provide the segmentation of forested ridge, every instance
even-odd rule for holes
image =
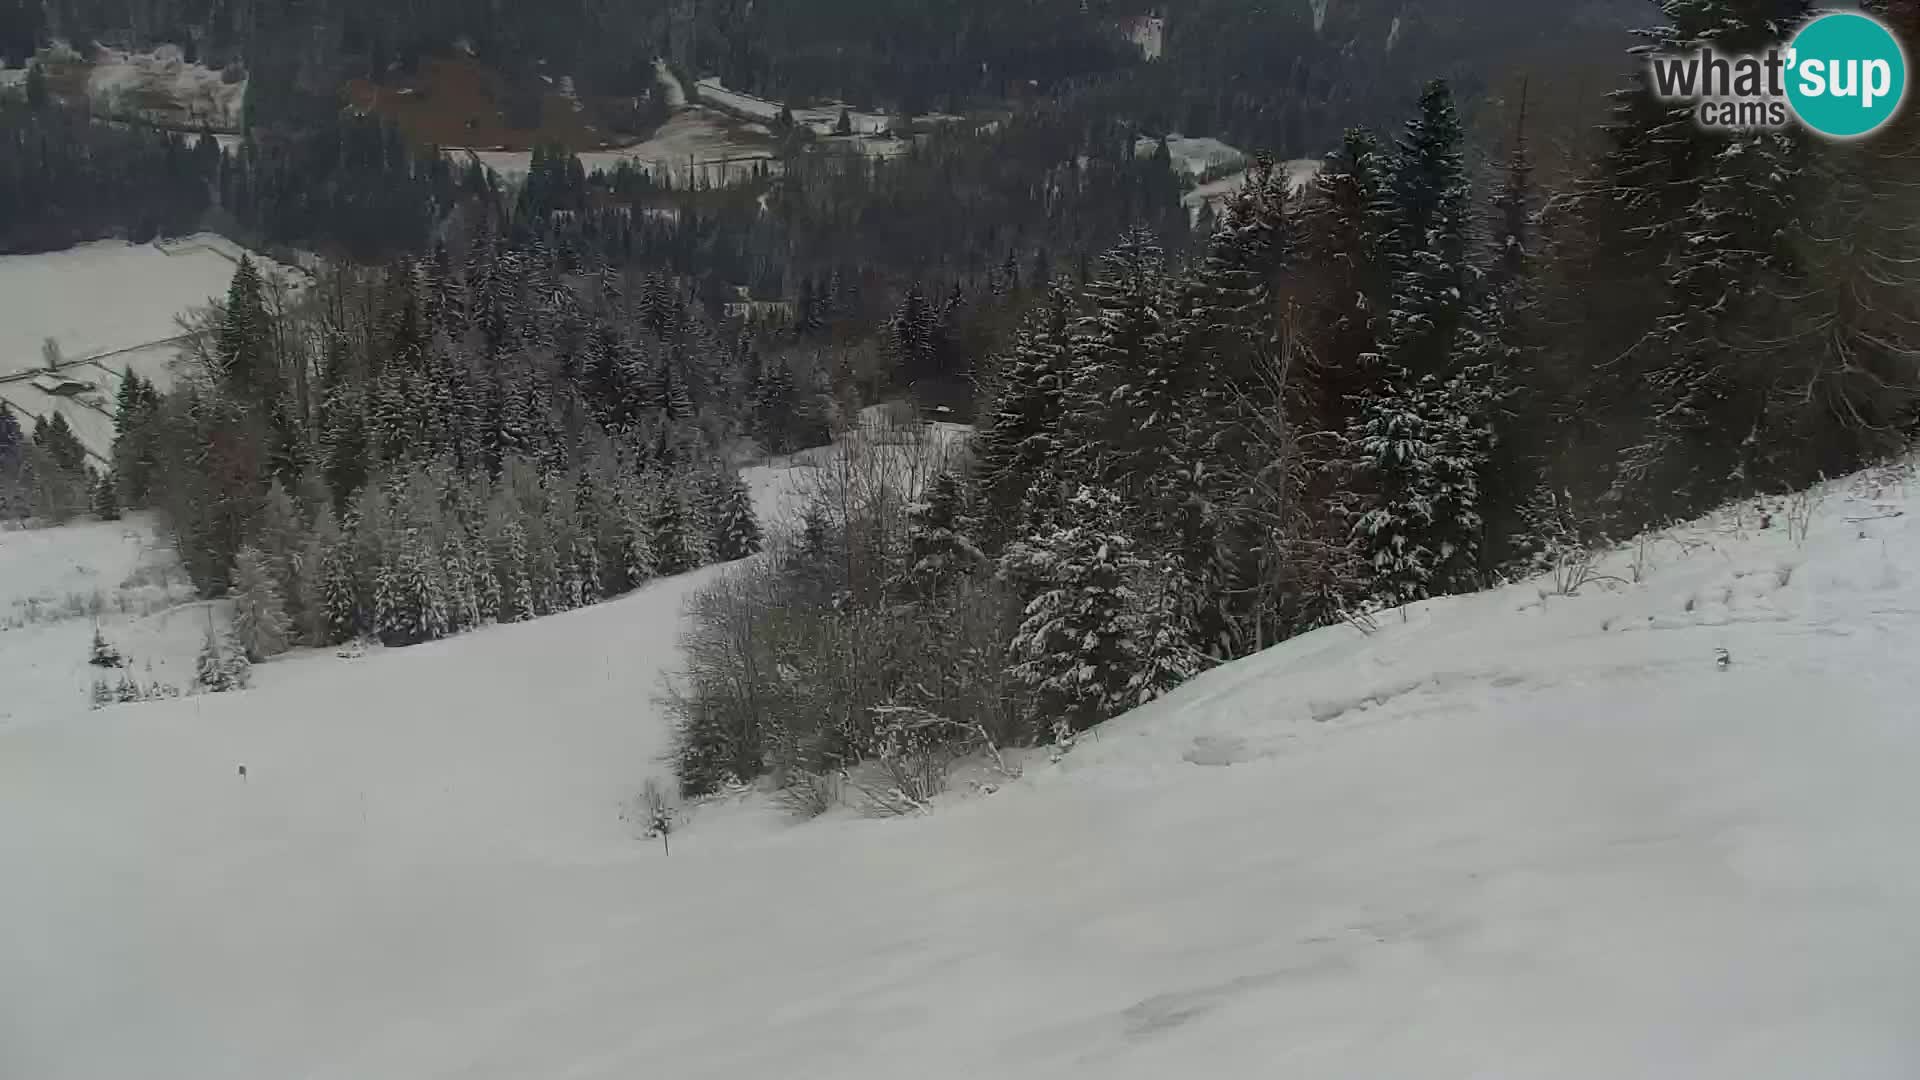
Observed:
[[[964,467],[888,477],[878,465],[854,466],[759,575],[710,590],[689,644],[693,689],[681,704],[681,779],[696,793],[771,769],[803,808],[818,810],[855,761],[888,763],[881,808],[915,805],[939,783],[941,752],[1044,740],[1060,742],[1213,666],[1314,628],[1345,622],[1362,634],[1401,605],[1543,572],[1554,587],[1579,590],[1593,549],[1744,496],[1786,493],[1903,450],[1920,422],[1913,237],[1896,223],[1911,210],[1913,113],[1869,142],[1837,145],[1794,131],[1702,134],[1685,110],[1657,102],[1634,75],[1612,99],[1601,152],[1568,184],[1542,189],[1531,166],[1535,131],[1517,122],[1501,160],[1474,170],[1450,86],[1432,82],[1396,131],[1349,130],[1311,191],[1295,199],[1271,165],[1255,169],[1198,255],[1178,259],[1148,229],[1131,230],[1084,280],[1057,280],[985,369],[986,399]],[[1646,38],[1663,48],[1747,49],[1785,36],[1810,9],[1803,3],[1672,0]],[[1920,33],[1920,8],[1888,5],[1902,30]]]
[[[716,75],[733,87],[784,100],[840,99],[887,111],[952,111],[1032,97],[1055,98],[1091,91],[1151,125],[1268,149],[1283,157],[1317,156],[1351,123],[1386,124],[1426,77],[1448,77],[1470,103],[1507,85],[1522,71],[1553,72],[1552,86],[1566,91],[1608,72],[1592,58],[1622,44],[1625,30],[1645,20],[1654,5],[1638,0],[1580,0],[1558,5],[1516,0],[1191,0],[1175,5],[1131,5],[1112,0],[983,0],[962,4],[915,0],[650,0],[628,5],[581,3],[506,5],[447,0],[391,5],[359,0],[170,0],[154,3],[0,0],[0,57],[22,58],[47,37],[179,43],[215,67],[235,62],[278,73],[272,93],[329,94],[347,77],[380,78],[461,42],[529,86],[543,75],[574,75],[586,95],[641,96],[652,84],[651,57],[666,56],[689,75]],[[1150,63],[1123,31],[1148,15],[1162,19],[1161,52]]]

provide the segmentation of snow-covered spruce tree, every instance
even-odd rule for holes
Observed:
[[[508,516],[501,519],[496,532],[492,555],[495,579],[499,582],[499,607],[497,617],[499,622],[516,622],[534,618],[534,587],[528,573],[528,541],[524,526],[516,516]]]
[[[711,473],[705,483],[705,495],[711,508],[708,515],[712,535],[711,547],[713,559],[724,562],[738,560],[757,553],[762,549],[763,539],[754,511],[751,493],[747,485],[736,473],[726,471]]]
[[[89,665],[102,668],[120,668],[124,662],[124,658],[104,637],[97,625],[94,629],[89,655]]]
[[[905,386],[924,376],[935,373],[936,357],[940,347],[939,339],[941,334],[939,305],[929,296],[917,281],[908,288],[888,323],[887,347],[898,385]]]
[[[556,574],[561,595],[556,608],[570,610],[597,603],[601,596],[601,568],[594,530],[593,493],[580,476],[570,475],[550,482],[550,498],[556,516],[547,522],[557,559]]]
[[[63,414],[55,411],[50,417],[38,418],[35,423],[32,436],[33,443],[45,452],[53,464],[62,469],[79,475],[86,467],[86,451]]]
[[[1485,536],[1481,557],[1483,579],[1520,556],[1531,546],[1523,515],[1530,494],[1539,484],[1549,441],[1561,436],[1550,427],[1550,406],[1539,384],[1538,351],[1532,332],[1538,317],[1538,284],[1535,280],[1537,229],[1533,166],[1527,141],[1524,90],[1520,113],[1503,172],[1503,181],[1492,202],[1492,231],[1487,245],[1488,263],[1481,290],[1463,318],[1454,347],[1456,364],[1469,384],[1483,389],[1488,409],[1488,456],[1479,485]]]
[[[678,490],[683,513],[685,546],[694,568],[707,565],[715,560],[714,547],[717,533],[714,515],[717,510],[712,489],[706,485],[713,466],[694,466],[668,476],[669,485]]]
[[[1357,402],[1380,378],[1373,358],[1379,351],[1390,296],[1391,256],[1396,231],[1395,216],[1388,186],[1390,163],[1374,134],[1364,129],[1350,129],[1319,175],[1302,221],[1307,279],[1317,286],[1306,301],[1311,305],[1308,334],[1312,370],[1304,375],[1305,410],[1300,422],[1311,432],[1344,432],[1353,422]]]
[[[214,351],[225,388],[240,401],[267,401],[278,388],[279,377],[271,351],[271,329],[265,304],[264,287],[258,269],[249,257],[242,256],[232,279],[215,338]]]
[[[1491,360],[1465,369],[1456,353],[1479,286],[1477,271],[1468,263],[1470,186],[1461,156],[1461,131],[1445,83],[1429,84],[1395,158],[1394,191],[1398,231],[1392,255],[1393,302],[1383,349],[1375,361],[1383,379],[1360,396],[1361,410],[1348,435],[1355,491],[1348,510],[1370,579],[1367,592],[1374,601],[1392,605],[1470,587],[1478,571],[1484,531],[1479,506],[1479,481],[1487,459],[1494,388],[1489,381],[1501,374]],[[1479,345],[1485,331],[1468,329],[1465,342]]]
[[[1209,239],[1204,259],[1181,289],[1176,336],[1183,363],[1193,370],[1200,395],[1196,410],[1204,429],[1201,445],[1235,451],[1244,439],[1245,411],[1278,407],[1268,377],[1276,336],[1275,285],[1296,259],[1296,239],[1289,211],[1286,176],[1263,154],[1248,172],[1243,186],[1226,201],[1218,226]]]
[[[440,582],[429,563],[430,553],[418,529],[410,527],[396,539],[386,560],[380,566],[374,585],[374,631],[382,643],[389,646],[406,646],[436,639],[446,634],[445,598],[440,591]]]
[[[270,483],[259,512],[255,544],[276,589],[284,602],[291,625],[298,628],[307,621],[302,603],[310,590],[303,579],[312,575],[313,568],[305,564],[308,528],[299,509],[285,487],[276,479]]]
[[[226,692],[245,688],[249,677],[247,662],[242,654],[229,644],[223,644],[210,626],[204,635],[202,647],[197,657],[194,687],[197,692],[212,693]]]
[[[1778,467],[1778,455],[1791,452],[1767,426],[1779,409],[1774,396],[1801,392],[1778,384],[1775,348],[1792,307],[1777,300],[1797,288],[1798,268],[1787,241],[1812,194],[1805,191],[1805,138],[1795,131],[1751,133],[1728,138],[1697,185],[1678,252],[1669,265],[1670,306],[1647,346],[1654,354],[1645,385],[1653,421],[1643,439],[1621,461],[1621,494],[1634,503],[1677,511],[1705,506],[1737,494],[1791,478]]]
[[[669,482],[656,496],[651,519],[648,523],[655,569],[660,576],[671,576],[689,571],[700,565],[698,552],[688,543],[689,529],[687,508],[679,485]]]
[[[1177,464],[1157,483],[1152,505],[1153,545],[1172,554],[1186,611],[1196,633],[1195,647],[1220,659],[1238,654],[1260,635],[1242,631],[1263,621],[1251,607],[1262,603],[1261,565],[1272,562],[1273,515],[1291,500],[1273,480],[1291,468],[1284,436],[1299,422],[1300,388],[1287,385],[1298,365],[1280,329],[1278,284],[1297,259],[1295,228],[1289,212],[1286,177],[1264,156],[1250,171],[1243,187],[1228,201],[1202,262],[1180,289],[1173,347],[1185,372],[1188,400],[1175,442]]]
[[[480,582],[481,575],[464,530],[457,527],[447,531],[439,541],[438,569],[446,599],[447,633],[457,633],[480,626],[483,621],[483,598]]]
[[[798,391],[791,364],[783,357],[772,364],[755,389],[753,400],[753,435],[764,451],[771,455],[782,455],[801,448],[795,442],[794,431],[798,402]]]
[[[245,690],[251,683],[251,662],[230,631],[221,643],[220,652],[226,684],[229,690]]]
[[[1091,311],[1077,322],[1075,330],[1075,377],[1067,395],[1070,426],[1077,436],[1066,455],[1076,477],[1138,498],[1170,469],[1187,386],[1168,338],[1173,304],[1165,273],[1164,254],[1150,231],[1134,227],[1099,262],[1099,277],[1086,290]]]
[[[1478,478],[1485,459],[1485,429],[1459,407],[1476,390],[1461,379],[1428,376],[1416,379],[1397,369],[1385,388],[1367,399],[1366,408],[1348,443],[1354,456],[1352,472],[1361,479],[1363,493],[1355,505],[1352,530],[1365,576],[1363,587],[1366,598],[1389,607],[1473,587],[1481,529],[1478,508]]]
[[[658,571],[652,536],[652,513],[647,495],[637,483],[630,483],[622,493],[618,505],[617,533],[620,543],[619,561],[627,588],[637,588],[653,579]]]
[[[1778,384],[1796,392],[1771,395],[1765,442],[1792,451],[1793,458],[1769,463],[1772,483],[1800,487],[1814,477],[1844,475],[1876,459],[1905,450],[1920,398],[1920,233],[1911,227],[1914,205],[1914,145],[1920,145],[1920,112],[1908,104],[1868,139],[1810,147],[1803,191],[1811,196],[1789,237],[1796,273],[1792,279],[1767,283],[1757,304],[1776,312],[1785,328],[1781,341],[1767,351]],[[1881,6],[1881,15],[1904,41],[1920,41],[1920,1],[1896,0]]]
[[[1416,115],[1408,124],[1394,156],[1392,186],[1397,236],[1390,256],[1392,304],[1382,351],[1385,362],[1417,377],[1453,375],[1452,350],[1458,325],[1478,287],[1478,272],[1469,260],[1472,188],[1462,155],[1463,134],[1447,84],[1436,79],[1423,90]]]
[[[302,644],[317,646],[332,643],[327,575],[329,571],[328,552],[341,544],[340,531],[330,505],[323,498],[318,501],[311,530],[301,539],[298,557],[299,572],[296,576],[297,600],[290,600],[288,608],[300,612],[294,623],[295,638]]]
[[[249,660],[257,662],[286,651],[290,642],[291,623],[286,614],[284,601],[268,565],[268,559],[256,548],[249,546],[241,548],[233,572],[233,631],[236,641]]]
[[[1012,677],[1033,694],[1036,729],[1045,730],[1057,719],[1064,719],[1073,730],[1083,730],[1159,694],[1195,670],[1189,628],[1182,626],[1159,578],[1166,569],[1139,555],[1133,539],[1120,529],[1121,500],[1116,494],[1083,487],[1066,508],[1076,524],[1050,526],[1041,534],[1011,544],[1001,560],[1002,572],[1033,596],[1009,649]]]
[[[92,500],[92,511],[100,521],[114,521],[120,519],[121,513],[118,493],[120,481],[112,470],[98,476],[94,485]]]
[[[968,493],[961,477],[951,472],[941,474],[934,482],[931,491],[909,508],[907,568],[904,577],[905,593],[917,600],[932,602],[945,597],[959,578],[988,564],[985,556],[970,537],[974,527],[968,507]]]
[[[1559,396],[1578,405],[1560,410],[1555,441],[1577,443],[1596,460],[1622,462],[1626,468],[1594,485],[1582,469],[1567,477],[1585,500],[1608,492],[1616,527],[1627,529],[1674,511],[1674,501],[1637,479],[1658,455],[1634,450],[1647,444],[1660,403],[1648,404],[1648,390],[1654,371],[1669,361],[1660,326],[1676,312],[1669,281],[1685,256],[1703,181],[1715,171],[1715,160],[1739,138],[1700,130],[1687,106],[1657,99],[1643,65],[1632,83],[1613,94],[1612,112],[1603,128],[1606,145],[1594,167],[1569,194],[1554,201],[1554,256],[1541,267],[1542,323],[1577,331],[1543,335],[1543,361],[1569,383]],[[1634,52],[1688,52],[1709,41],[1728,52],[1748,52],[1791,35],[1789,25],[1806,7],[1800,0],[1666,0],[1660,24],[1639,34],[1644,41]]]
[[[1023,322],[1007,355],[996,364],[994,400],[972,444],[975,474],[980,492],[985,541],[996,551],[1018,526],[1020,505],[1037,488],[1049,488],[1070,440],[1064,429],[1074,368],[1071,334],[1075,315],[1075,296],[1060,282],[1053,283],[1043,304]]]
[[[528,504],[530,510],[522,519],[526,535],[525,572],[530,588],[534,614],[543,616],[570,609],[572,592],[567,585],[566,572],[571,556],[569,523],[552,512],[544,490],[536,492]]]

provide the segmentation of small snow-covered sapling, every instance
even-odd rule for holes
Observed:
[[[643,798],[647,811],[647,837],[658,836],[662,841],[664,853],[670,855],[670,835],[674,827],[674,814],[657,783],[648,780],[643,792]]]

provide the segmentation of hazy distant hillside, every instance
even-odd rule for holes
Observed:
[[[294,75],[292,82],[314,94],[354,77],[380,78],[461,43],[528,85],[564,74],[577,77],[582,94],[643,95],[651,85],[651,56],[666,55],[687,74],[720,76],[728,86],[781,99],[835,98],[881,109],[952,110],[1039,94],[1082,93],[1141,123],[1294,155],[1320,153],[1346,126],[1399,117],[1423,80],[1452,77],[1467,112],[1486,94],[1507,94],[1526,75],[1535,101],[1595,101],[1595,91],[1622,69],[1626,29],[1653,19],[1648,0],[1187,0],[1166,6],[1115,0],[645,0],[617,6],[569,0],[536,6],[442,0],[390,5],[364,0],[268,0],[245,6],[226,0],[57,0],[0,0],[0,57],[23,54],[27,42],[48,38],[181,42],[215,63],[238,57]],[[1151,62],[1123,30],[1149,10],[1163,18],[1163,49]],[[284,115],[291,104],[263,101],[272,116]],[[290,80],[272,80],[276,98]]]

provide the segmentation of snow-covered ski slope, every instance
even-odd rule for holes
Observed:
[[[1908,470],[1884,470],[1831,485],[1804,530],[1789,499],[1762,518],[1752,503],[1613,553],[1572,597],[1541,581],[1419,605],[1373,628],[1331,627],[1217,671],[1083,739],[1056,765],[1031,756],[1024,777],[989,796],[955,797],[924,818],[789,825],[747,809],[699,810],[666,855],[620,815],[666,743],[653,695],[687,594],[719,567],[583,611],[350,661],[321,657],[262,665],[253,692],[30,718],[0,732],[0,1074],[6,1077],[369,1080],[681,1077],[1198,1077],[1907,1079],[1920,1074],[1920,782],[1920,530]]]

